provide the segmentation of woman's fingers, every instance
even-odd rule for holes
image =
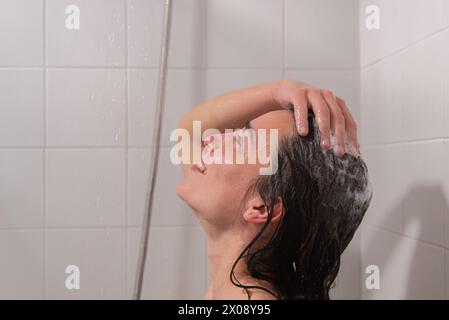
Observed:
[[[337,101],[341,109],[346,121],[346,127],[352,144],[360,153],[360,146],[358,142],[357,131],[357,126],[356,121],[355,121],[344,100],[338,97],[337,96]]]
[[[330,129],[330,113],[329,108],[322,96],[321,90],[317,89],[308,89],[308,99],[312,106],[321,134],[321,140],[322,138],[321,144],[322,148],[327,149],[330,147],[329,131]]]
[[[296,126],[297,130],[300,135],[305,136],[308,134],[308,103],[306,91],[302,90],[298,95],[294,104],[294,113]]]
[[[337,151],[337,156],[343,156],[345,152],[345,136],[346,132],[345,123],[345,118],[339,105],[338,104],[334,95],[330,90],[323,90],[322,93],[323,97],[330,109],[331,116],[330,119],[330,126],[335,135],[336,141],[338,146]]]

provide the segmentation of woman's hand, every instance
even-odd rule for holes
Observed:
[[[343,156],[345,152],[345,134],[347,133],[349,142],[355,147],[358,152],[360,147],[358,142],[357,133],[357,125],[348,108],[344,100],[334,95],[332,91],[328,90],[319,89],[297,81],[284,78],[279,80],[273,94],[273,99],[279,104],[287,109],[294,108],[294,113],[296,125],[299,134],[303,136],[308,135],[308,108],[312,109],[315,115],[321,134],[322,139],[321,146],[325,149],[330,148],[330,130],[335,136],[338,147],[337,152],[337,156]]]

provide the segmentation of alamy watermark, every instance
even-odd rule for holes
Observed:
[[[231,129],[226,129],[224,135],[218,129],[207,129],[201,135],[201,121],[193,121],[193,138],[187,129],[179,128],[172,131],[170,137],[170,141],[179,142],[171,148],[170,159],[173,164],[177,165],[182,164],[254,164],[260,164],[259,175],[271,175],[277,172],[278,166],[278,129],[256,129],[252,128],[235,130]],[[201,148],[202,142],[207,146]]]

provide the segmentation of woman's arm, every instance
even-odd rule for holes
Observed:
[[[202,149],[203,145],[202,140],[196,142],[193,136],[193,121],[201,121],[201,134],[208,129],[216,129],[223,133],[225,129],[234,129],[243,127],[247,122],[259,116],[269,112],[286,108],[294,108],[295,120],[299,134],[308,135],[308,123],[307,118],[308,108],[312,108],[316,117],[322,138],[322,146],[326,149],[330,147],[329,132],[330,128],[335,132],[337,143],[342,148],[339,154],[344,155],[345,129],[347,129],[354,146],[358,147],[356,132],[356,124],[342,99],[335,97],[331,91],[318,89],[303,83],[284,78],[278,81],[262,84],[225,93],[217,96],[196,106],[193,110],[184,114],[178,124],[178,128],[187,130],[190,135],[190,161],[193,157],[194,142]],[[181,164],[186,175],[192,161],[187,164]]]

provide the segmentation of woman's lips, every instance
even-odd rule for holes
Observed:
[[[203,174],[205,174],[206,169],[205,169],[204,165],[193,164],[190,169],[193,171]]]

